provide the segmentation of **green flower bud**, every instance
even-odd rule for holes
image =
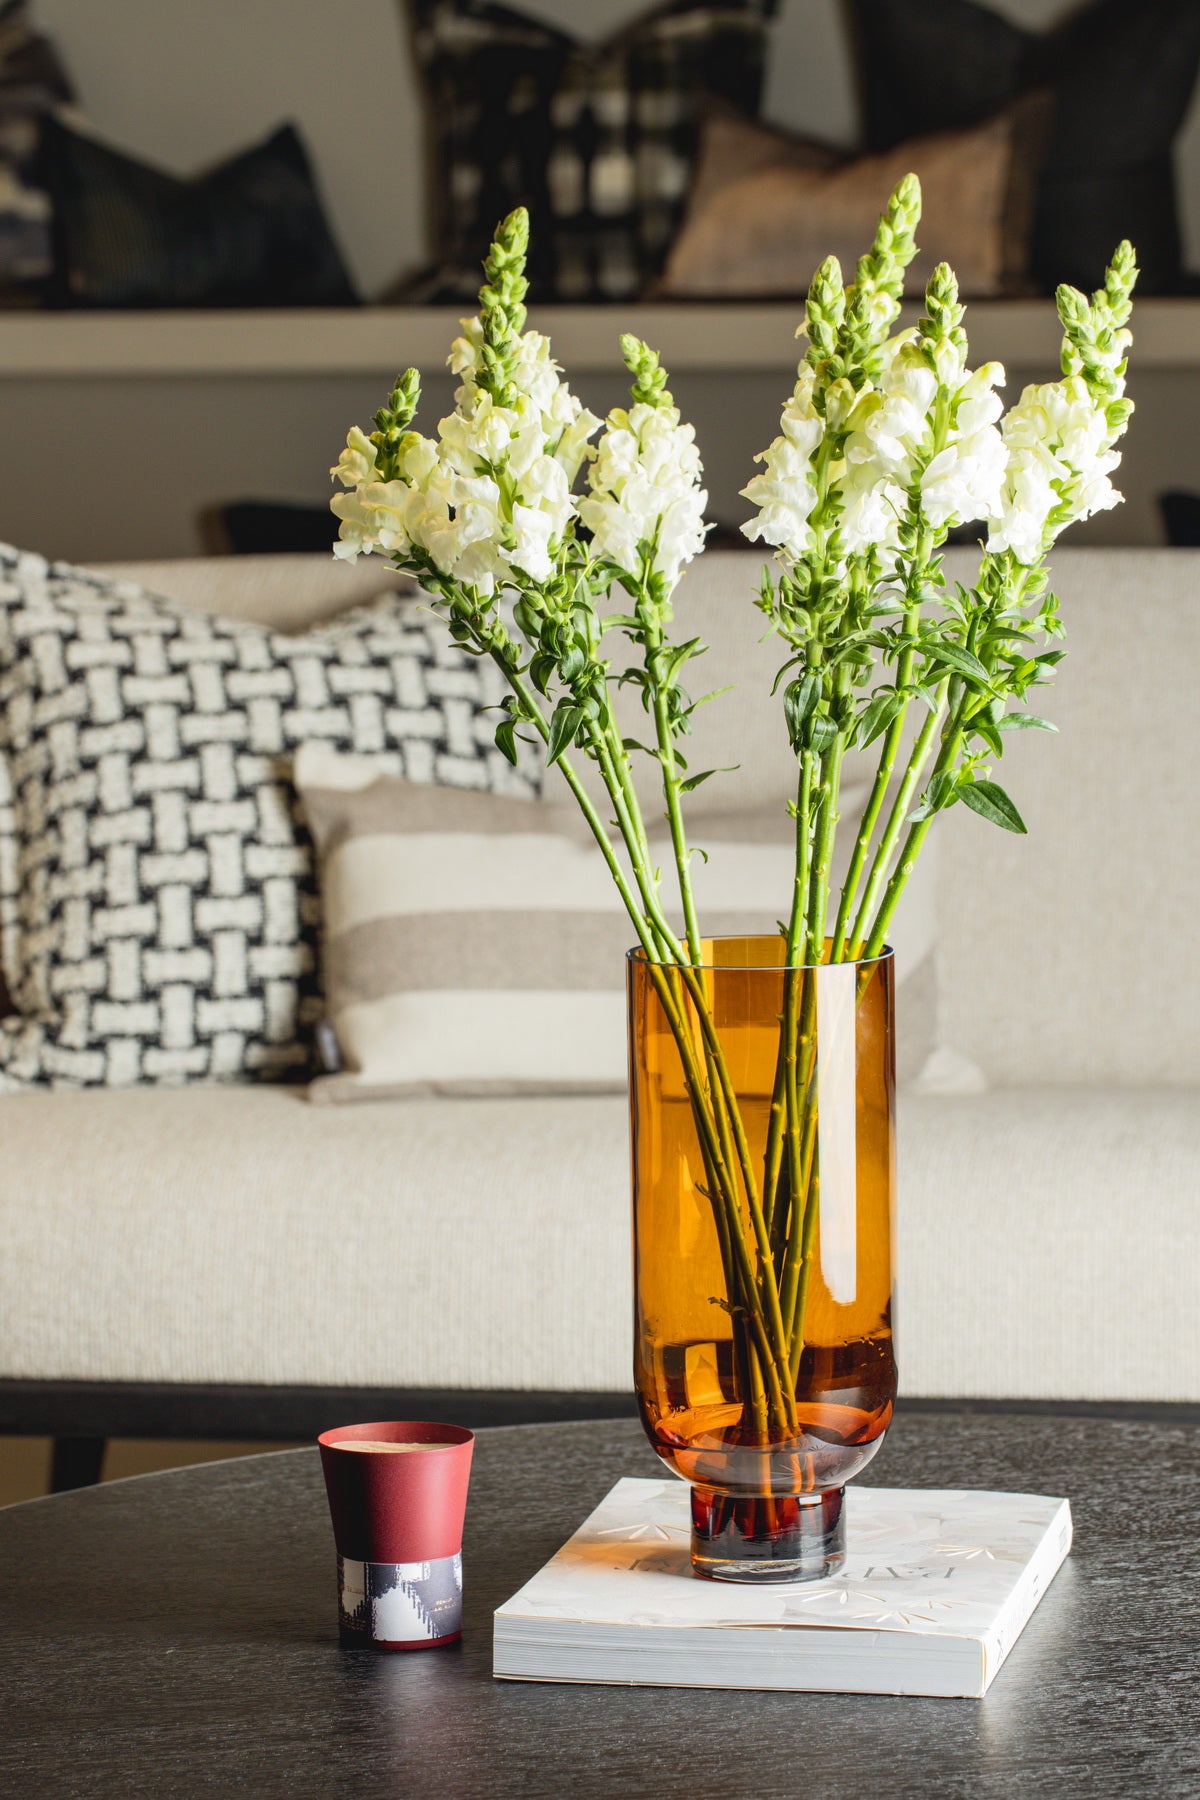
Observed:
[[[814,274],[807,296],[805,326],[810,343],[807,359],[813,366],[835,354],[838,346],[838,337],[845,311],[845,294],[841,266],[835,255],[825,259]]]
[[[631,391],[631,400],[634,405],[645,404],[655,407],[671,407],[674,399],[666,386],[667,372],[661,368],[659,354],[631,333],[621,334],[619,342],[624,361],[634,379]]]
[[[485,281],[478,297],[483,328],[481,386],[501,405],[510,405],[513,399],[512,380],[515,361],[515,342],[524,330],[527,316],[524,301],[529,286],[524,274],[529,234],[529,218],[525,207],[515,208],[499,225],[484,264]]]

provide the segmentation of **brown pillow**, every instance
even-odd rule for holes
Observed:
[[[793,298],[802,296],[823,257],[836,253],[849,279],[890,191],[910,169],[922,179],[923,203],[918,253],[908,272],[908,292],[920,293],[938,261],[953,263],[964,295],[982,297],[1030,291],[1027,275],[1034,188],[1043,143],[1046,107],[1039,95],[1002,111],[980,126],[916,139],[879,154],[846,159],[808,141],[723,111],[705,119],[695,181],[685,217],[655,292],[656,299]]]

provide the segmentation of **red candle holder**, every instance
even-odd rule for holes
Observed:
[[[342,1642],[352,1646],[401,1650],[423,1649],[454,1642],[462,1633],[462,1534],[474,1440],[473,1433],[461,1427],[425,1421],[388,1421],[345,1426],[323,1432],[318,1439],[338,1556],[339,1625]]]

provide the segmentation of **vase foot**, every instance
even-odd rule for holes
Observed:
[[[844,1489],[833,1489],[813,1495],[733,1497],[695,1486],[691,1491],[692,1523],[691,1554],[693,1573],[704,1579],[752,1583],[816,1581],[833,1575],[841,1568],[845,1557]]]

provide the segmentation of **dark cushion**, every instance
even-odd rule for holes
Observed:
[[[1174,547],[1200,547],[1200,495],[1184,491],[1166,491],[1159,496],[1159,503],[1168,545]]]
[[[474,295],[494,225],[516,204],[527,205],[531,216],[530,283],[533,298],[588,301],[621,299],[639,293],[661,268],[686,201],[702,98],[715,92],[753,116],[761,99],[767,25],[776,0],[670,0],[597,45],[583,42],[550,24],[488,0],[408,0],[434,149],[432,189],[438,271],[433,294],[461,300]]]
[[[851,0],[867,139],[873,149],[886,149],[909,137],[977,122],[1022,94],[1040,88],[1051,91],[1054,109],[1035,213],[1031,265],[1035,277],[1047,291],[1064,280],[1089,289],[1101,282],[1107,258],[1120,238],[1130,236],[1138,250],[1142,292],[1169,291],[1181,287],[1181,254],[1171,148],[1186,113],[1200,63],[1200,4],[1195,0],[1098,0],[1049,33],[1030,33],[971,0]]]
[[[211,515],[222,552],[237,555],[316,553],[330,554],[337,535],[337,523],[327,503],[318,505],[290,502],[243,500],[226,504]]]
[[[40,287],[52,270],[50,202],[34,170],[40,120],[60,103],[72,100],[70,82],[51,42],[32,28],[27,0],[9,0],[0,7],[0,181],[4,195],[0,202],[0,302],[29,305],[40,298]]]
[[[51,302],[67,307],[126,308],[300,306],[353,305],[355,294],[325,218],[304,144],[291,124],[203,176],[179,179],[49,118],[43,125],[39,168],[53,201],[56,266],[50,293]]]

